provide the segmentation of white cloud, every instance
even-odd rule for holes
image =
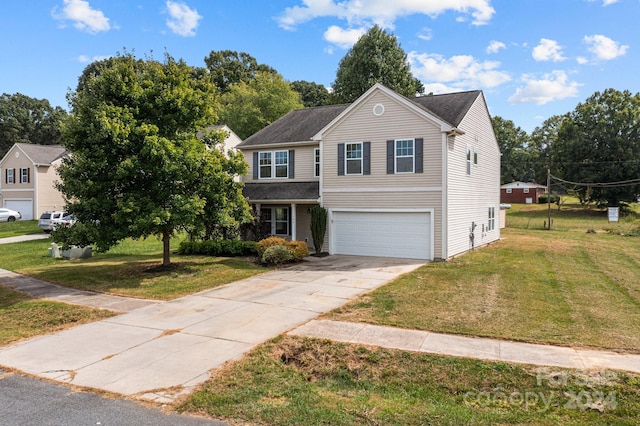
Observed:
[[[494,54],[498,52],[502,49],[506,49],[506,47],[505,43],[498,41],[492,40],[488,46],[487,45],[486,52],[489,54]]]
[[[558,41],[542,38],[537,46],[533,49],[532,54],[533,58],[537,61],[550,61],[557,62],[562,61],[566,59],[562,54],[562,47],[556,42]]]
[[[407,56],[411,66],[412,73],[424,83],[425,87],[436,88],[440,94],[445,88],[454,90],[486,88],[492,88],[508,82],[511,78],[508,73],[499,70],[500,62],[494,61],[487,61],[481,62],[469,55],[459,55],[446,58],[437,54],[421,54],[411,51]],[[431,88],[427,91],[436,91]]]
[[[432,31],[430,28],[426,27],[422,29],[420,33],[416,34],[418,38],[423,40],[428,41],[432,39]]]
[[[104,60],[109,58],[112,56],[96,56],[90,57],[87,55],[79,55],[76,59],[78,62],[83,63],[92,63],[92,62]]]
[[[621,56],[625,55],[629,47],[628,45],[621,45],[617,42],[603,35],[594,35],[590,36],[585,36],[583,40],[585,43],[589,45],[588,50],[593,53],[598,60],[611,60]]]
[[[517,89],[515,93],[507,100],[511,103],[534,103],[538,105],[543,105],[553,101],[564,99],[570,97],[576,97],[578,94],[578,90],[581,84],[573,81],[569,81],[567,74],[563,71],[557,70],[544,75],[540,79],[536,79],[533,75],[529,74],[523,75],[522,79],[525,85]]]
[[[579,63],[577,64],[583,65],[587,64],[589,62],[587,58],[580,56],[576,58],[576,61]]]
[[[103,31],[107,31],[111,29],[109,18],[105,17],[102,11],[91,8],[88,1],[82,0],[64,0],[62,9],[59,13],[57,7],[53,9],[52,16],[56,19],[64,21],[68,20],[73,22],[74,27],[81,31],[93,34]]]
[[[169,16],[166,23],[170,30],[179,36],[194,36],[197,27],[202,16],[198,14],[197,10],[189,8],[185,3],[181,3],[167,0],[166,5]]]
[[[483,25],[488,23],[495,12],[494,8],[490,6],[490,0],[441,0],[435,1],[413,0],[370,0],[366,1],[358,0],[346,0],[342,1],[328,0],[301,0],[303,5],[286,7],[284,11],[277,19],[281,28],[291,30],[303,23],[322,17],[334,17],[346,20],[349,25],[368,26],[372,23],[377,24],[384,28],[393,28],[394,21],[399,17],[407,16],[415,14],[422,14],[433,17],[448,11],[452,11],[471,16],[473,25]]]
[[[358,41],[358,39],[367,31],[363,28],[351,29],[346,30],[334,25],[335,26],[330,26],[324,34],[324,39],[329,42],[338,46],[345,49],[349,48]]]
[[[608,6],[618,2],[620,0],[603,0],[603,6]]]

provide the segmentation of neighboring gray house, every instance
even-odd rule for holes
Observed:
[[[424,259],[447,259],[473,248],[499,239],[500,154],[483,94],[477,91],[418,97],[409,99],[377,83],[352,104],[318,107],[292,111],[238,145],[250,166],[248,175],[243,178],[245,185],[244,193],[256,210],[271,226],[272,234],[311,243],[309,208],[319,203],[329,210],[328,236],[325,248],[332,254],[402,257]]]
[[[41,213],[50,210],[60,210],[64,208],[65,204],[63,196],[55,187],[55,183],[58,179],[57,168],[68,153],[65,148],[60,145],[43,145],[16,143],[0,161],[0,205],[21,212],[23,220],[37,219]]]

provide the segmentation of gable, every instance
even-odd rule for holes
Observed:
[[[18,158],[24,155],[32,165],[50,165],[68,155],[68,151],[61,145],[42,145],[22,143],[18,143],[14,145],[0,162],[0,165],[4,166],[5,162],[10,163],[12,158]],[[16,152],[19,155],[16,157]]]

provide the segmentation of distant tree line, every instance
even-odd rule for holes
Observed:
[[[584,203],[593,202],[601,206],[623,206],[637,201],[640,196],[640,93],[633,94],[629,91],[619,91],[611,88],[601,92],[596,92],[584,101],[578,104],[574,110],[565,114],[550,117],[528,134],[510,120],[497,116],[493,118],[493,126],[502,153],[501,176],[503,184],[515,180],[546,183],[548,169],[554,178],[555,188],[573,193]]]

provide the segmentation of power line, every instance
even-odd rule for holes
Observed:
[[[640,184],[640,179],[633,179],[621,181],[613,182],[593,182],[589,183],[579,182],[574,182],[570,181],[551,175],[549,176],[558,182],[563,183],[569,184],[577,186],[598,187],[606,188],[611,187],[631,186],[633,185]]]

